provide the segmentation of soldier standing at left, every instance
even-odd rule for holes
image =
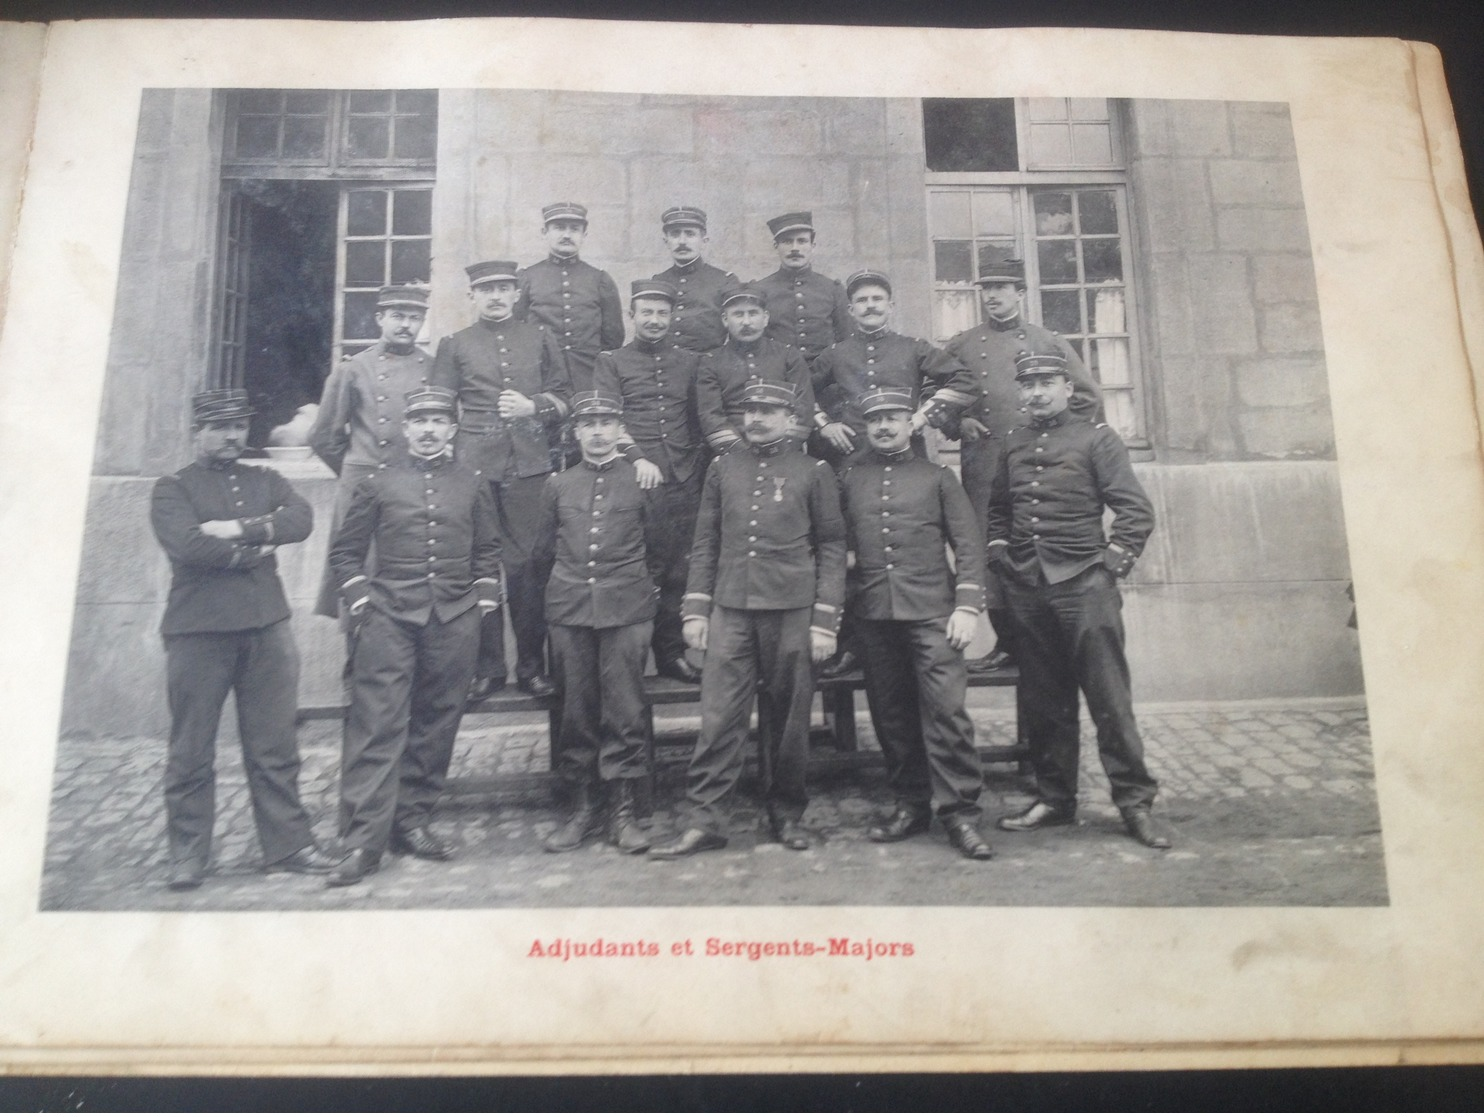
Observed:
[[[177,891],[198,888],[208,871],[215,811],[214,746],[227,693],[235,693],[240,738],[254,819],[268,872],[327,873],[336,860],[316,847],[298,789],[300,763],[295,730],[299,658],[290,627],[290,610],[276,571],[275,547],[304,540],[313,528],[312,508],[276,471],[239,464],[252,412],[246,391],[219,388],[192,398],[196,462],[155,483],[151,503],[151,527],[171,562],[172,580],[161,629],[165,647],[171,726],[164,783],[171,869],[168,886]]]
[[[544,206],[542,234],[550,252],[547,258],[521,269],[518,275],[524,299],[520,316],[550,333],[567,360],[569,377],[575,392],[591,391],[593,367],[599,351],[616,349],[624,343],[623,308],[618,288],[608,273],[580,259],[580,250],[589,228],[586,207],[568,201]]]
[[[456,431],[456,395],[450,390],[430,386],[406,395],[403,427],[410,450],[403,462],[362,480],[329,553],[348,615],[360,625],[352,658],[350,705],[346,724],[341,779],[340,833],[348,855],[329,877],[330,886],[350,885],[377,869],[386,848],[424,859],[446,860],[452,852],[427,826],[447,772],[479,648],[480,614],[498,607],[500,546],[493,495],[477,474],[452,458],[451,443]],[[376,552],[375,571],[369,571],[365,562],[373,544]]]
[[[616,397],[593,391],[574,398],[572,425],[584,458],[576,467],[548,479],[539,546],[543,567],[551,567],[546,590],[546,610],[552,645],[553,670],[562,693],[561,739],[554,743],[558,771],[571,796],[572,810],[566,821],[543,844],[548,853],[575,849],[603,826],[605,805],[609,840],[626,854],[649,849],[648,837],[635,821],[635,784],[648,777],[643,676],[656,609],[657,591],[646,549],[646,502],[633,465],[620,455],[623,403]]]
[[[341,362],[328,376],[316,418],[308,437],[311,448],[339,477],[330,538],[337,532],[357,486],[365,477],[405,458],[408,450],[401,426],[406,393],[428,384],[434,359],[416,343],[427,316],[428,290],[419,287],[391,286],[380,289],[375,319],[381,336],[375,344]],[[315,613],[332,618],[339,615],[338,585],[327,562]]]

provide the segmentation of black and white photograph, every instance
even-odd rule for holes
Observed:
[[[209,911],[726,906],[1368,907],[1389,901],[1308,213],[1287,103],[1075,96],[771,97],[459,88],[145,88],[140,101],[72,625],[39,903],[44,911]]]

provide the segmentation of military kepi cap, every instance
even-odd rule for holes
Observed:
[[[1010,250],[1001,246],[993,245],[985,248],[979,257],[979,266],[980,274],[975,281],[976,285],[984,286],[992,284],[1009,282],[1021,287],[1026,285],[1024,261],[1013,256]]]
[[[871,269],[863,269],[850,274],[845,281],[845,290],[848,299],[859,286],[870,284],[884,287],[889,297],[892,293],[892,287],[889,278],[882,272]]]
[[[655,298],[667,300],[672,304],[677,301],[679,294],[677,287],[667,281],[656,279],[631,281],[631,301],[641,298]]]
[[[751,283],[745,283],[725,287],[720,294],[720,305],[723,309],[733,302],[750,298],[766,309],[767,304],[766,293],[758,285]]]
[[[791,408],[795,405],[796,394],[794,386],[787,382],[762,379],[747,384],[740,401],[743,405],[752,404]]]
[[[609,416],[621,416],[623,412],[622,401],[613,395],[597,391],[577,393],[573,401],[571,416],[574,420],[586,417]]]
[[[517,281],[518,266],[514,261],[504,260],[490,260],[471,265],[465,268],[470,286],[475,287],[489,283],[501,281]]]
[[[668,228],[675,226],[691,226],[698,227],[704,231],[707,227],[707,215],[700,207],[678,205],[666,209],[661,216],[662,228]]]
[[[1068,366],[1065,356],[1058,352],[1039,353],[1033,352],[1021,352],[1016,359],[1016,379],[1039,375],[1059,374],[1068,375]]]
[[[377,304],[378,309],[389,307],[403,307],[427,311],[430,291],[421,287],[408,285],[406,286],[388,286],[380,288]]]
[[[812,217],[812,211],[798,211],[780,215],[766,222],[775,241],[784,234],[801,231],[815,232]]]
[[[200,424],[211,422],[250,418],[255,413],[250,404],[248,393],[242,389],[223,388],[210,390],[195,394],[192,398],[193,421]]]
[[[558,202],[547,205],[542,208],[543,223],[548,223],[559,220],[574,220],[586,223],[588,219],[588,212],[585,206],[572,202]]]
[[[434,386],[427,386],[405,393],[404,398],[405,402],[404,415],[409,418],[417,414],[430,413],[443,413],[452,417],[456,415],[457,407],[457,393],[451,389]]]
[[[865,415],[888,410],[900,410],[915,411],[916,407],[914,394],[909,388],[878,388],[862,395],[859,402],[861,412]]]

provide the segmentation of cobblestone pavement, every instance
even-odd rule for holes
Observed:
[[[1148,850],[1127,838],[1111,805],[1085,714],[1079,824],[1025,835],[997,832],[992,819],[1028,804],[1013,764],[988,765],[984,831],[998,852],[991,862],[969,862],[955,855],[941,829],[896,845],[877,846],[865,840],[865,828],[891,806],[869,722],[862,712],[857,755],[816,747],[811,758],[811,803],[803,823],[818,839],[807,853],[788,852],[758,831],[758,812],[743,799],[735,811],[728,848],[673,864],[626,856],[600,842],[560,856],[543,853],[539,843],[561,818],[547,780],[548,745],[544,717],[469,716],[461,730],[451,775],[466,786],[443,803],[434,828],[457,844],[457,859],[443,865],[394,856],[357,887],[328,890],[320,878],[262,875],[238,749],[225,724],[218,759],[218,810],[214,873],[196,893],[167,892],[161,782],[165,744],[159,739],[64,740],[60,745],[40,902],[42,910],[331,910],[367,908],[562,907],[737,904],[864,905],[1376,905],[1388,902],[1366,710],[1355,700],[1146,708],[1139,711],[1150,767],[1163,786],[1155,815],[1175,840],[1168,853]],[[340,723],[318,720],[301,726],[302,791],[321,841],[333,838]],[[671,833],[688,747],[661,743],[652,832]],[[1003,696],[974,692],[973,712],[981,745],[1009,743],[1014,718]],[[697,724],[682,706],[655,716],[660,734]]]

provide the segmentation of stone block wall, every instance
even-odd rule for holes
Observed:
[[[1129,104],[1127,136],[1132,217],[1143,251],[1139,258],[1145,359],[1144,381],[1156,450],[1167,461],[1331,458],[1334,444],[1316,290],[1296,154],[1286,104],[1138,100]]]

